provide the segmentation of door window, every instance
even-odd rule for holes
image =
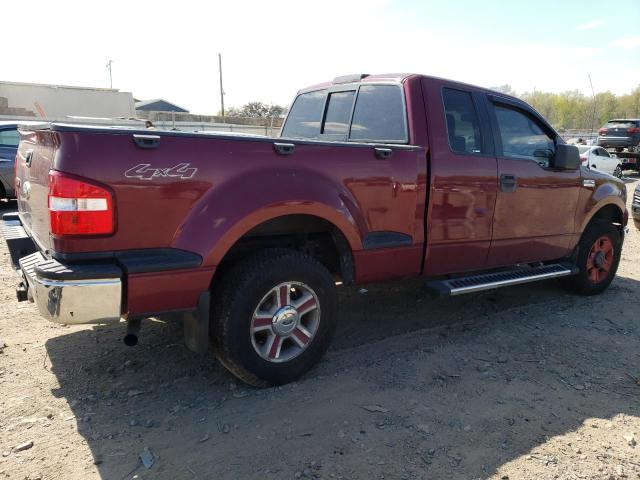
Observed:
[[[19,134],[17,130],[0,130],[0,146],[18,147],[19,142]]]
[[[508,157],[532,160],[544,167],[549,167],[551,159],[555,151],[555,142],[544,130],[538,121],[518,109],[496,104],[494,108],[502,145],[503,156]]]
[[[478,154],[487,153],[483,145],[478,116],[471,93],[463,91],[447,88],[443,88],[443,98],[448,138],[450,149],[457,153]]]

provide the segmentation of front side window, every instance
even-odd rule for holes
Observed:
[[[343,92],[336,92],[329,95],[327,110],[322,133],[325,134],[346,135],[349,129],[349,125],[355,93],[355,91],[345,91]]]
[[[503,156],[532,160],[544,167],[549,167],[550,160],[555,150],[554,140],[546,133],[538,122],[520,110],[502,105],[495,105],[494,108],[502,144]]]
[[[323,109],[326,97],[326,90],[320,90],[302,94],[297,97],[292,106],[284,127],[282,133],[282,137],[292,138],[315,139],[319,136],[322,119]]]
[[[457,153],[477,154],[486,153],[483,145],[479,121],[476,109],[470,92],[447,88],[443,88],[443,95],[445,117],[448,137],[450,148]]]
[[[0,146],[18,147],[19,142],[19,134],[17,130],[0,130]]]
[[[359,90],[354,111],[350,134],[350,140],[388,142],[406,142],[407,140],[402,92],[400,86],[390,85],[362,85]]]

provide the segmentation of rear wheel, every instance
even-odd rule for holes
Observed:
[[[594,222],[587,227],[579,243],[576,265],[580,271],[576,275],[559,279],[562,286],[567,289],[583,295],[594,295],[603,292],[610,284],[616,273],[620,258],[622,243],[619,231],[613,224],[603,220]]]
[[[261,387],[286,383],[296,380],[316,364],[328,347],[336,326],[337,298],[334,280],[328,270],[315,259],[296,251],[283,249],[268,249],[240,263],[229,271],[221,284],[214,293],[212,308],[212,342],[217,356],[223,365],[244,382]]]

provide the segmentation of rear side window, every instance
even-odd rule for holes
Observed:
[[[448,137],[450,147],[453,151],[459,153],[476,154],[487,153],[483,146],[478,115],[470,92],[447,88],[443,88],[443,97],[445,114]]]
[[[355,91],[345,91],[343,92],[336,92],[329,95],[327,110],[322,133],[326,134],[344,135],[348,134],[350,118],[352,110]]]
[[[319,137],[324,105],[326,96],[326,90],[321,90],[302,94],[297,97],[292,106],[284,127],[282,133],[282,137],[297,138],[310,138],[314,139]]]
[[[544,157],[555,151],[555,144],[553,139],[546,133],[538,122],[521,111],[517,109],[499,105],[495,105],[494,107],[502,144],[503,154],[506,157],[520,158],[533,160],[545,167],[549,167],[549,159]]]
[[[17,130],[0,130],[0,146],[18,147],[19,142],[19,134]]]
[[[362,85],[359,90],[354,112],[350,135],[350,140],[389,142],[407,142],[406,125],[401,87],[393,85]]]

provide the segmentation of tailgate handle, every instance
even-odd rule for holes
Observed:
[[[375,147],[374,149],[376,157],[380,159],[386,159],[390,158],[393,154],[393,150],[390,148],[379,147]]]
[[[30,167],[32,162],[33,156],[33,150],[29,150],[26,152],[25,159],[25,165],[28,167]]]
[[[295,148],[295,144],[275,142],[273,145],[275,150],[277,154],[284,155],[290,155],[294,152]]]
[[[133,134],[133,140],[137,147],[144,149],[154,149],[159,147],[160,141],[160,136],[156,135]]]

